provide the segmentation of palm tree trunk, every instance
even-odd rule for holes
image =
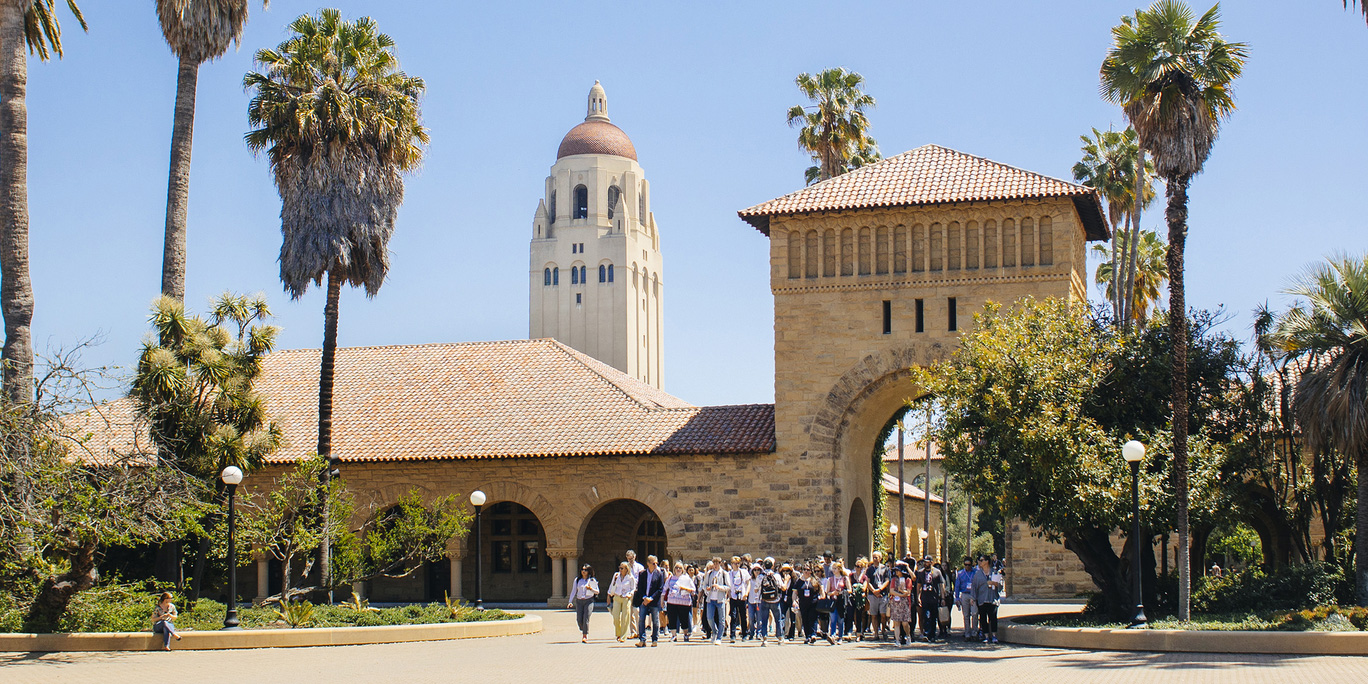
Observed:
[[[1127,268],[1124,283],[1124,307],[1127,325],[1126,329],[1129,330],[1131,321],[1134,315],[1134,290],[1138,264],[1138,257],[1143,198],[1143,192],[1146,185],[1144,176],[1145,168],[1145,153],[1143,148],[1139,148],[1137,152],[1135,173],[1136,183],[1134,191],[1135,197],[1129,217],[1130,223]]]
[[[165,225],[164,248],[161,293],[180,301],[184,301],[186,265],[186,230],[197,78],[199,64],[186,57],[180,57],[171,146]]]
[[[1360,453],[1357,459],[1356,467],[1357,483],[1355,580],[1357,605],[1368,606],[1368,453]]]
[[[3,390],[5,399],[18,403],[31,402],[33,395],[33,353],[30,330],[34,304],[29,268],[29,219],[27,203],[27,123],[26,100],[27,72],[24,14],[30,3],[16,0],[2,0],[0,7],[0,99],[0,311],[3,315],[5,331],[3,351]]]
[[[1111,262],[1112,269],[1111,278],[1111,302],[1114,319],[1114,325],[1119,329],[1125,330],[1121,301],[1122,293],[1121,283],[1123,283],[1121,261],[1118,257],[1121,252],[1121,245],[1122,239],[1121,234],[1117,229],[1116,223],[1112,221]]]
[[[1172,368],[1172,449],[1174,485],[1176,492],[1177,506],[1179,593],[1178,616],[1181,621],[1190,621],[1191,566],[1190,561],[1188,467],[1187,325],[1184,286],[1184,254],[1187,229],[1187,190],[1191,176],[1181,174],[1170,177],[1167,184],[1168,202],[1166,216],[1169,232],[1169,245],[1167,256],[1170,289],[1169,326],[1173,349]]]
[[[331,269],[328,274],[328,287],[325,308],[325,333],[321,357],[318,409],[318,455],[328,460],[324,472],[323,481],[324,491],[322,522],[323,526],[320,550],[320,570],[321,586],[330,590],[331,584],[329,501],[326,495],[331,473],[331,435],[333,400],[334,374],[340,292],[342,278]]]

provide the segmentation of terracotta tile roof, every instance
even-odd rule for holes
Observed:
[[[344,348],[337,352],[333,428],[333,454],[345,461],[373,461],[650,454],[765,453],[775,448],[773,405],[693,406],[552,339],[495,342]],[[266,358],[258,387],[268,400],[267,413],[283,427],[287,443],[272,461],[291,461],[315,452],[317,437],[317,386],[321,350],[277,351]],[[132,422],[132,401],[122,398],[103,407],[115,434],[92,438],[92,455],[134,446]]]
[[[1093,189],[936,145],[928,144],[738,212],[740,217],[768,236],[770,217],[824,211],[1050,197],[1070,197],[1081,217],[1089,240],[1105,240],[1110,235],[1096,193]]]
[[[926,500],[927,494],[924,490],[909,483],[904,482],[902,487],[903,495],[907,498],[922,501]],[[882,478],[883,487],[887,493],[897,496],[899,491],[898,480],[896,476],[892,474],[885,473]],[[931,503],[943,503],[943,499],[939,496],[932,494],[930,498]]]
[[[925,449],[919,446],[907,444],[904,449],[904,458],[905,462],[923,462]],[[897,462],[897,457],[896,448],[892,448],[884,453],[882,458],[886,462]],[[933,444],[931,448],[931,460],[934,462],[943,460],[944,456],[941,454],[937,445]]]
[[[565,135],[558,149],[557,159],[580,154],[595,154],[614,155],[637,160],[636,152],[630,139],[618,126],[605,121],[586,121],[575,126]]]

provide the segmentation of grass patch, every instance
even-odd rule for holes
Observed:
[[[493,609],[479,611],[464,603],[432,603],[383,608],[372,608],[363,604],[314,605],[306,620],[299,627],[337,627],[405,625],[507,620],[519,618],[524,615]],[[94,588],[76,595],[59,625],[60,632],[134,632],[151,630],[150,618],[155,602],[153,594],[130,587],[117,585]],[[217,601],[202,599],[188,609],[182,597],[174,600],[181,611],[176,624],[180,630],[209,631],[222,629],[227,606]],[[248,629],[290,629],[275,606],[256,607],[239,604],[239,619],[242,627]],[[0,599],[0,632],[21,632],[22,607]]]

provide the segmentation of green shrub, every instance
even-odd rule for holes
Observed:
[[[1202,579],[1192,595],[1192,611],[1202,613],[1234,613],[1277,610],[1299,610],[1305,607],[1348,602],[1351,587],[1342,569],[1337,565],[1319,562],[1287,566],[1269,574],[1257,569],[1229,573],[1224,577]]]
[[[1362,631],[1368,629],[1368,608],[1355,606],[1322,605],[1315,608],[1287,613],[1281,617],[1280,629],[1299,630],[1309,630],[1322,629],[1331,620],[1331,616],[1337,616],[1344,619],[1355,628]]]
[[[110,585],[97,587],[75,594],[58,624],[58,632],[125,632],[150,630],[152,612],[156,605],[156,596],[142,587],[123,585]],[[178,599],[172,599],[179,607],[183,603]]]

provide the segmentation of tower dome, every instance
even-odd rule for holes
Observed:
[[[606,95],[600,83],[596,80],[588,95],[587,114],[584,122],[575,126],[565,135],[558,148],[557,159],[573,155],[588,154],[596,154],[620,156],[636,161],[637,158],[633,143],[622,130],[612,123],[607,115]]]

